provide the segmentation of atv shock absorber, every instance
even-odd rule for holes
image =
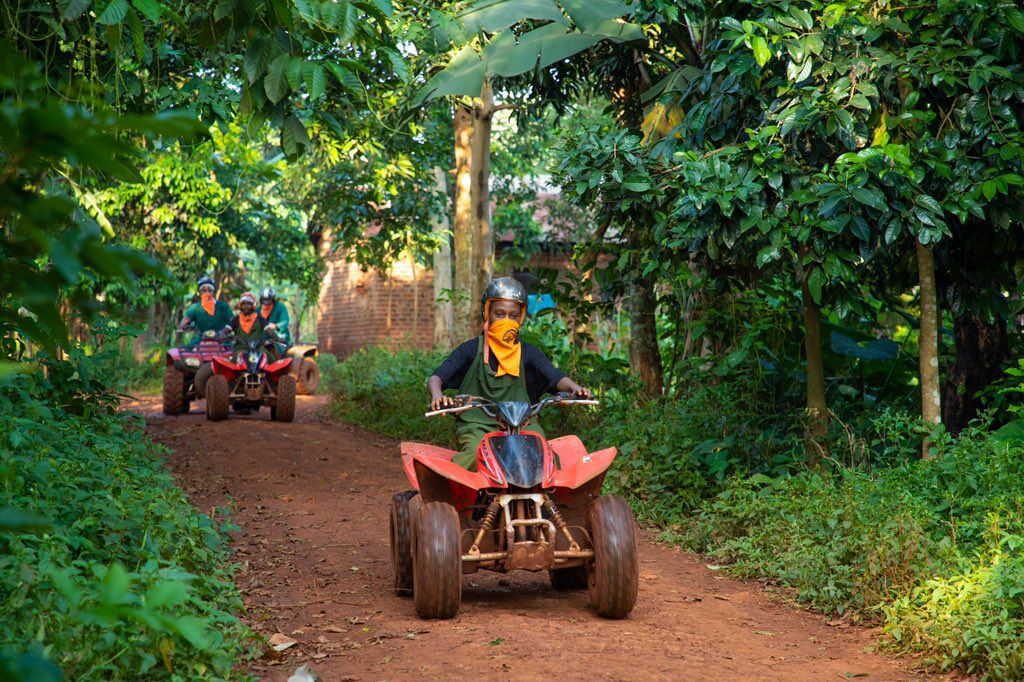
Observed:
[[[573,537],[560,511],[550,497],[545,496],[545,504],[550,514],[555,525],[569,542],[569,547],[570,551],[579,551],[580,547]]]
[[[468,553],[471,555],[480,553],[479,546],[485,534],[492,530],[495,521],[501,509],[501,504],[499,498],[495,497],[490,503],[481,522],[481,524],[473,543]]]

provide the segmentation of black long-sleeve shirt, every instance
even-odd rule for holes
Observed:
[[[522,343],[522,361],[527,391],[531,402],[536,403],[546,393],[555,393],[557,385],[567,374],[556,368],[541,350],[527,343]],[[479,336],[460,344],[442,363],[433,373],[441,379],[443,389],[458,389],[464,379],[478,352],[479,344]],[[496,371],[499,365],[496,356],[491,352],[489,359],[490,368]]]

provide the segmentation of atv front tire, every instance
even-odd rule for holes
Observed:
[[[413,563],[414,567],[414,603],[417,614],[424,619],[449,619],[457,614],[461,601],[462,572],[460,526],[455,507],[443,502],[432,502],[421,506],[414,529]]]
[[[628,504],[621,498],[615,495],[605,495],[594,500],[588,515],[588,520],[595,557],[587,568],[590,598],[597,613],[604,618],[621,619],[628,615],[635,605],[638,591],[638,552],[634,516]]]
[[[292,422],[295,414],[296,388],[297,383],[295,377],[290,375],[284,375],[278,379],[276,404],[271,406],[271,416],[272,420],[284,422]]]
[[[310,395],[314,394],[318,386],[320,379],[320,372],[316,361],[312,358],[297,358],[292,361],[300,360],[300,364],[297,377],[297,391],[299,395]]]
[[[214,375],[207,380],[206,385],[206,411],[207,419],[213,421],[220,421],[227,418],[230,405],[229,402],[229,390],[227,378],[222,375]]]
[[[162,395],[162,402],[163,414],[172,416],[187,412],[188,402],[185,395],[185,378],[183,373],[171,363],[165,366]]]
[[[393,588],[397,596],[412,596],[414,587],[412,545],[413,521],[419,513],[422,502],[416,490],[393,494],[389,512],[390,539],[393,581]]]
[[[549,570],[549,576],[552,587],[556,590],[562,591],[577,590],[588,588],[588,578],[585,566],[577,566],[575,567]]]

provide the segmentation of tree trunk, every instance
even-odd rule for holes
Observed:
[[[654,289],[654,278],[649,275],[643,276],[632,276],[627,286],[627,299],[626,303],[631,325],[629,345],[630,366],[632,373],[640,378],[645,388],[644,393],[650,397],[656,397],[661,395],[663,383],[663,371],[656,329],[656,311],[657,301]]]
[[[918,240],[916,244],[916,251],[919,274],[920,302],[919,367],[922,408],[922,420],[929,426],[941,423],[941,407],[938,362],[938,311],[936,291],[934,256],[933,251]],[[931,456],[929,439],[925,437],[922,442],[922,457],[927,458]]]
[[[419,284],[415,254],[412,243],[412,230],[407,231],[407,248],[412,280],[413,308],[412,333],[412,342],[418,346],[420,338],[419,331]]]
[[[478,335],[480,327],[473,299],[474,284],[476,280],[476,269],[474,259],[473,217],[471,164],[473,127],[473,116],[468,108],[456,104],[454,118],[455,145],[454,149],[455,167],[454,221],[453,240],[455,259],[454,324],[453,328],[459,342]]]
[[[446,295],[452,288],[451,251],[448,234],[449,230],[447,204],[446,209],[437,215],[433,225],[433,230],[440,243],[433,257],[434,291],[435,308],[434,315],[434,345],[449,349],[456,343],[453,333],[454,323],[452,301]],[[447,196],[447,191],[444,172],[440,167],[434,167],[434,174],[438,189]]]
[[[959,434],[979,413],[983,405],[975,395],[1003,376],[1003,366],[1009,356],[1006,321],[1000,317],[991,322],[971,312],[966,312],[954,318],[954,336],[956,347],[956,357],[948,372],[943,388],[942,401],[942,420],[950,433]]]
[[[475,286],[472,295],[472,300],[477,302],[493,276],[494,244],[491,229],[490,198],[489,178],[490,174],[490,154],[491,136],[494,107],[492,88],[488,80],[484,80],[480,102],[473,109],[472,157],[471,164],[472,183],[471,190],[473,209],[473,249],[476,271]]]
[[[825,441],[829,425],[829,416],[825,393],[825,382],[823,356],[821,341],[820,311],[811,294],[805,276],[801,283],[805,336],[805,346],[807,385],[807,397],[806,408],[808,423],[805,435],[805,448],[807,465],[813,468],[819,465],[822,457],[828,454],[827,445]]]

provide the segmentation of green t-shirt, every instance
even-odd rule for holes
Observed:
[[[194,325],[198,333],[196,342],[205,331],[220,331],[231,321],[233,314],[230,307],[226,302],[218,300],[215,304],[214,315],[208,314],[200,302],[193,303],[184,313]]]
[[[260,318],[264,325],[272,323],[276,324],[278,328],[276,333],[283,339],[286,345],[291,346],[290,331],[290,318],[286,306],[280,302],[276,302],[267,319],[262,318],[262,309],[257,309],[260,314]]]

